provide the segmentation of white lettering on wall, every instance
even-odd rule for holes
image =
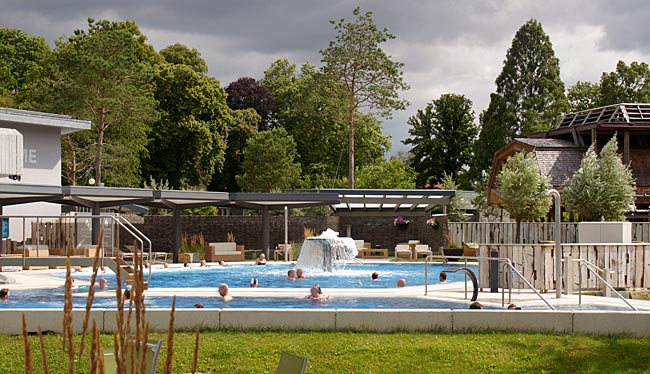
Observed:
[[[24,164],[36,164],[37,162],[37,150],[35,149],[27,149],[27,148],[23,150],[23,160]]]

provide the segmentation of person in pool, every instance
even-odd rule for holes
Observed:
[[[447,273],[443,271],[443,272],[440,273],[439,278],[440,283],[447,283]]]
[[[108,283],[106,278],[100,278],[99,281],[98,285],[99,289],[104,290],[108,288]]]
[[[266,265],[267,261],[264,253],[261,253],[257,259],[256,258],[255,264],[258,265]]]
[[[376,272],[373,272],[371,276],[371,278],[373,282],[378,281],[378,276],[380,275]]]
[[[406,285],[406,280],[404,278],[400,278],[397,282],[397,284],[396,284],[398,288],[405,287]]]
[[[296,271],[294,269],[290,269],[289,271],[288,269],[287,275],[289,280],[296,280],[297,274],[296,276]]]
[[[296,279],[305,279],[305,277],[304,272],[302,268],[298,268],[297,270],[296,268]]]
[[[329,295],[322,293],[321,287],[317,284],[315,284],[311,287],[310,291],[310,295],[306,296],[307,299],[322,300],[329,300],[331,297]]]
[[[256,278],[252,278],[250,282],[250,287],[253,288],[257,288],[258,286],[258,279]]]
[[[222,300],[226,302],[229,301],[233,300],[233,298],[230,294],[228,285],[224,283],[221,283],[218,289],[219,294],[222,298]]]
[[[10,290],[7,288],[4,288],[0,289],[0,301],[4,302],[7,301],[10,295]]]

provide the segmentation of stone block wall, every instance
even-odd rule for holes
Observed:
[[[346,236],[349,228],[352,237],[388,249],[391,256],[396,244],[416,240],[429,245],[434,249],[445,245],[446,219],[442,217],[439,229],[430,228],[425,222],[428,217],[408,217],[410,224],[405,228],[399,228],[393,225],[394,216],[370,216],[366,217],[356,216],[347,217],[331,216],[289,216],[289,242],[303,242],[305,227],[313,228],[317,235],[328,228],[339,232],[341,236]],[[202,234],[206,242],[226,241],[228,232],[232,232],[235,236],[237,244],[244,244],[246,249],[262,250],[262,216],[182,216],[182,232],[189,236]],[[145,216],[143,220],[133,224],[151,239],[154,251],[172,251],[173,216]],[[270,244],[272,249],[278,244],[284,242],[284,215],[269,216],[270,232]],[[133,244],[133,238],[126,233],[121,233],[120,238],[121,244]]]

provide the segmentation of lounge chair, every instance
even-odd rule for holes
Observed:
[[[408,254],[409,259],[412,259],[412,252],[410,248],[409,244],[397,244],[395,248],[395,258],[397,258],[401,256],[399,255],[404,253]]]
[[[157,361],[162,344],[162,339],[157,341],[149,341],[144,343],[146,351],[146,360],[145,373],[155,374]],[[106,350],[104,354],[105,373],[112,374],[117,372],[117,366],[114,352],[112,351]],[[130,372],[131,363],[130,360],[130,355],[127,355],[127,372]],[[140,356],[137,352],[133,352],[136,358],[136,362]],[[139,370],[137,367],[136,372]]]
[[[306,371],[308,357],[304,356],[298,356],[287,352],[283,350],[281,353],[280,359],[276,373],[279,374],[304,374]]]
[[[284,245],[286,244],[278,244],[278,245],[274,251],[274,260],[277,261],[279,257],[283,259],[288,258],[289,261],[293,260],[292,259],[292,245],[290,244]],[[286,253],[287,257],[284,257]]]
[[[416,258],[421,255],[423,255],[427,256],[432,254],[432,252],[430,248],[427,244],[416,244],[415,247],[415,252]]]

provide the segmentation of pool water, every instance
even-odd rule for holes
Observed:
[[[261,288],[307,288],[314,284],[318,284],[323,288],[394,288],[398,279],[403,278],[407,280],[407,286],[424,285],[425,263],[376,263],[374,264],[349,264],[336,269],[332,273],[315,270],[305,270],[306,279],[298,280],[289,280],[287,276],[287,270],[296,268],[288,264],[271,264],[263,266],[246,264],[219,266],[164,269],[156,267],[153,271],[153,275],[149,283],[149,288],[216,288],[221,283],[226,283],[232,288],[250,287],[251,278],[257,278]],[[429,284],[439,283],[439,273],[450,266],[443,264],[429,264]],[[447,282],[464,281],[464,273],[448,273]],[[90,271],[79,273],[74,273],[72,277],[89,281],[91,277]],[[99,274],[99,276],[107,278],[109,285],[113,285],[115,277],[112,273]],[[372,282],[371,275],[374,271],[380,274],[377,281]],[[477,272],[477,265],[467,265],[472,271]],[[52,274],[62,278],[66,275],[62,272]]]
[[[281,297],[236,297],[231,301],[225,302],[215,295],[215,297],[181,296],[176,298],[176,308],[194,308],[195,303],[202,303],[208,309],[230,308],[259,309],[263,308],[280,309],[284,308],[293,309],[434,309],[467,309],[469,303],[457,303],[421,298],[387,298],[365,297],[356,298],[346,297],[335,297],[329,300],[321,301],[303,298]],[[59,309],[63,308],[64,298],[62,290],[38,290],[12,291],[11,298],[6,302],[0,303],[0,309]],[[146,296],[145,301],[146,307],[150,309],[163,308],[171,308],[172,297]],[[116,309],[116,297],[95,297],[93,304],[93,309]],[[86,294],[79,291],[73,295],[73,305],[75,309],[85,309],[86,301]]]

